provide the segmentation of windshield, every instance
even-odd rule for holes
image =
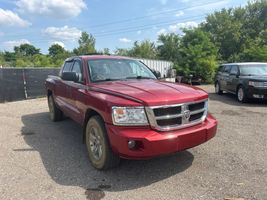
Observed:
[[[117,80],[138,79],[156,79],[155,75],[152,73],[150,69],[140,62],[135,60],[119,59],[96,59],[94,60],[89,60],[88,63],[89,70],[90,74],[90,78],[92,82],[108,81]]]
[[[243,75],[267,75],[267,64],[263,64],[259,65],[255,64],[256,65],[244,65],[240,66],[240,74]]]

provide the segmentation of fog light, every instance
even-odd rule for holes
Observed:
[[[128,143],[128,148],[131,149],[135,148],[136,142],[133,140],[129,140]]]

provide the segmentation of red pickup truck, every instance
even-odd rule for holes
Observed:
[[[93,166],[98,169],[105,169],[116,166],[119,162],[120,158],[135,159],[146,159],[162,155],[169,154],[196,146],[207,141],[215,136],[217,128],[217,121],[212,115],[208,113],[208,94],[204,91],[198,88],[169,82],[159,81],[152,71],[140,61],[129,58],[114,56],[92,55],[90,56],[80,56],[69,58],[66,60],[60,72],[59,76],[49,76],[46,80],[46,86],[50,116],[53,121],[58,121],[62,119],[63,114],[71,118],[83,126],[84,140],[88,150],[89,158]]]

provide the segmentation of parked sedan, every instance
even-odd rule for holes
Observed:
[[[224,64],[220,66],[218,71],[215,77],[215,92],[220,95],[225,91],[231,93],[236,94],[238,102],[245,102],[249,99],[267,99],[267,63],[230,63],[228,64]]]

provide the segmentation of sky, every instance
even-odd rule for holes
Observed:
[[[13,47],[24,43],[28,43],[40,48],[42,53],[47,53],[49,46],[55,43],[64,47],[65,49],[70,50],[78,46],[78,40],[83,30],[90,33],[95,37],[97,50],[101,50],[108,47],[112,53],[117,48],[128,48],[132,46],[135,41],[149,40],[157,43],[158,34],[175,33],[182,34],[181,28],[192,28],[203,22],[208,14],[220,9],[247,5],[248,0],[200,0],[196,1],[192,0],[95,0],[0,0],[0,51],[12,51]]]

